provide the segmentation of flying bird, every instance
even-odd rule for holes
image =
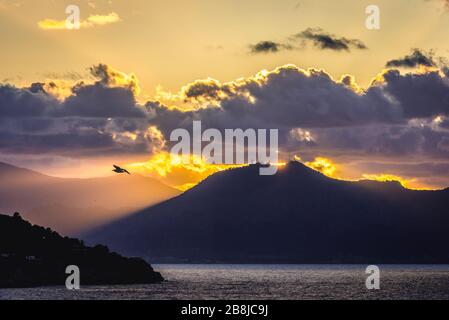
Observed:
[[[121,174],[124,173],[128,173],[126,174],[131,175],[129,171],[127,171],[127,170],[115,165],[114,166],[113,164],[114,170],[111,171]]]

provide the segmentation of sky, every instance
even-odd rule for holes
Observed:
[[[280,156],[282,161],[297,159],[335,178],[355,180],[359,179],[400,180],[408,187],[421,190],[449,187],[449,80],[446,60],[449,54],[449,3],[445,0],[362,0],[202,1],[95,0],[77,1],[49,0],[0,0],[0,161],[38,170],[51,175],[66,177],[88,177],[109,175],[112,162],[127,166],[140,173],[154,176],[171,185],[183,188],[190,186],[223,167],[211,167],[203,163],[188,167],[179,165],[167,156],[170,132],[177,128],[190,128],[193,120],[200,120],[208,128],[278,128],[280,132]],[[80,7],[81,28],[76,30],[65,29],[66,9],[69,4]],[[371,30],[366,27],[366,6],[375,4],[380,8],[380,30]]]

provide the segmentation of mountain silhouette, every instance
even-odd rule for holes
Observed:
[[[79,267],[81,285],[97,285],[157,283],[163,281],[162,276],[153,270],[151,266],[143,260],[138,258],[126,258],[111,252],[107,247],[100,245],[93,247],[86,247],[82,241],[61,236],[50,229],[30,224],[17,213],[12,216],[0,215],[0,288],[15,288],[45,286],[64,286],[67,275],[66,268],[73,265]]]
[[[292,162],[273,176],[260,176],[258,165],[224,171],[211,176],[196,187],[175,198],[85,234],[83,238],[92,243],[104,243],[123,253],[141,255],[156,262],[233,263],[449,263],[449,251],[447,244],[449,240],[449,190],[435,191],[414,191],[403,188],[400,183],[367,181],[352,182],[331,179],[297,162]]]
[[[74,235],[98,226],[178,195],[179,191],[163,184],[154,179],[138,175],[126,176],[114,176],[102,178],[80,179],[71,179],[50,177],[31,170],[19,168],[0,162],[0,212],[21,212],[26,219],[33,223],[50,227],[65,235]]]

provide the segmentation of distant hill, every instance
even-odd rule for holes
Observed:
[[[136,175],[119,175],[103,178],[81,179],[68,179],[51,177],[29,170],[15,167],[4,163],[0,163],[0,212],[21,212],[25,218],[33,223],[48,226],[65,235],[73,235],[125,216],[129,214],[178,195],[179,191],[163,184],[154,179]]]
[[[99,245],[93,248],[86,247],[81,241],[76,239],[64,238],[50,229],[32,225],[28,222],[22,219],[19,215],[11,216],[0,215],[0,288],[48,286],[64,286],[68,276],[65,272],[67,266],[76,265],[80,270],[81,285],[101,285],[154,283],[163,281],[161,275],[153,270],[151,266],[141,259],[123,257],[115,253],[111,253],[107,247]]]
[[[196,187],[180,196],[88,233],[83,238],[92,243],[106,243],[119,252],[149,257],[155,262],[286,263],[449,263],[449,190],[435,191],[414,191],[406,189],[396,182],[378,182],[370,181],[350,182],[331,179],[297,162],[292,162],[273,176],[259,176],[259,165],[224,171],[211,176]]]

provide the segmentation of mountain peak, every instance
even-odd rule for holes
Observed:
[[[293,161],[288,162],[284,168],[281,167],[282,171],[285,171],[293,173],[313,174],[323,175],[322,173],[309,167],[302,163],[297,161],[291,160]]]
[[[429,263],[429,257],[440,263],[448,261],[447,250],[444,245],[448,238],[448,228],[439,227],[449,225],[449,216],[442,214],[447,211],[448,199],[439,193],[409,192],[396,182],[380,182],[372,181],[352,182],[333,179],[298,162],[293,161],[280,168],[277,174],[263,177],[259,173],[260,163],[220,172],[211,176],[194,188],[175,198],[93,231],[86,236],[87,240],[97,243],[106,243],[119,252],[141,255],[151,254],[151,258],[159,262],[185,261],[196,263],[208,262],[229,263],[363,263],[371,261],[390,263]],[[429,247],[434,251],[429,256]]]

